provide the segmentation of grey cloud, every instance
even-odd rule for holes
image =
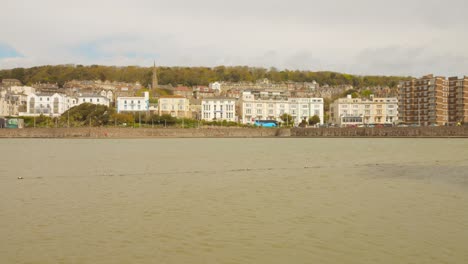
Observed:
[[[395,0],[391,1],[373,0],[331,0],[327,1],[283,0],[239,0],[235,1],[203,0],[196,1],[178,0],[167,1],[141,0],[128,1],[124,0],[86,0],[76,1],[48,0],[38,1],[16,0],[3,3],[0,24],[13,26],[3,27],[0,42],[8,43],[24,57],[13,59],[0,59],[0,68],[65,63],[139,64],[150,65],[155,58],[161,65],[246,65],[295,69],[328,70],[362,74],[388,74],[415,75],[431,72],[446,74],[452,73],[467,74],[468,37],[465,33],[468,23],[468,4],[463,0],[438,1],[434,0]],[[90,50],[82,50],[87,44]]]

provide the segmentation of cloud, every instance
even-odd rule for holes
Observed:
[[[11,26],[3,27],[0,43],[7,43],[21,54],[22,58],[8,58],[0,55],[0,68],[23,67],[45,64],[58,64],[67,63],[86,64],[135,65],[150,66],[155,58],[160,66],[193,66],[244,65],[311,70],[328,70],[362,74],[382,74],[419,75],[430,72],[438,74],[467,74],[468,37],[465,33],[468,23],[468,2],[461,0],[446,0],[443,5],[437,0],[395,0],[391,1],[375,0],[336,0],[322,1],[292,0],[288,1],[272,0],[239,0],[235,1],[201,0],[197,1],[177,0],[168,1],[156,0],[109,0],[93,1],[89,0],[75,1],[49,0],[37,1],[18,0],[5,2],[2,6],[1,24]]]

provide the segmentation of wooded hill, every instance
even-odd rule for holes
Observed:
[[[389,76],[361,76],[325,71],[319,72],[292,70],[278,70],[274,68],[267,69],[263,68],[242,66],[235,66],[231,67],[223,66],[218,66],[213,68],[205,67],[157,67],[158,73],[159,84],[166,85],[170,84],[174,86],[181,84],[189,86],[198,85],[207,85],[211,82],[217,81],[244,82],[253,82],[260,79],[267,78],[274,82],[282,82],[286,81],[301,82],[310,82],[315,81],[322,85],[326,84],[331,85],[352,85],[356,88],[378,86],[384,86],[395,87],[399,81],[409,79],[409,77]],[[77,65],[58,65],[56,66],[43,66],[28,68],[19,68],[4,70],[0,70],[0,79],[18,79],[24,84],[30,85],[34,83],[44,82],[57,83],[61,86],[67,81],[76,80],[106,80],[132,83],[139,82],[145,87],[151,84],[152,71],[152,67],[148,67],[128,66],[124,67],[93,65],[89,66]]]

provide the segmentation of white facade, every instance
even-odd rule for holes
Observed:
[[[68,110],[70,105],[69,102],[69,98],[64,94],[55,93],[53,94],[32,94],[28,95],[27,100],[27,112],[23,113],[20,113],[20,115],[27,116],[35,116],[44,115],[55,116],[53,117],[59,116],[64,112]]]
[[[209,88],[211,88],[213,90],[217,90],[219,93],[221,90],[221,83],[217,82],[214,82],[209,84]]]
[[[281,121],[280,116],[284,114],[292,115],[295,125],[301,124],[302,120],[306,120],[315,115],[319,116],[320,120],[320,124],[323,124],[324,111],[323,104],[323,98],[288,98],[280,96],[268,97],[270,98],[262,97],[257,97],[249,92],[244,92],[242,96],[241,107],[241,121],[245,124],[253,124],[257,120],[272,120]]]
[[[101,96],[108,98],[109,102],[113,102],[114,98],[114,95],[112,91],[110,90],[102,90],[100,93]]]
[[[37,94],[31,93],[33,94],[28,95],[26,101],[26,112],[19,113],[20,116],[35,116],[44,115],[55,116],[53,117],[59,116],[69,109],[75,106],[79,105],[83,103],[91,103],[93,104],[109,106],[109,98],[96,95],[90,95],[74,97],[71,97],[64,94],[54,93],[55,94],[45,93]]]
[[[119,113],[124,112],[144,112],[149,111],[149,92],[144,92],[144,97],[118,97],[116,101],[117,112]]]
[[[83,103],[88,103],[100,105],[104,105],[108,107],[109,107],[110,103],[110,100],[106,97],[102,96],[88,95],[81,95],[76,98],[76,105],[79,105]]]
[[[356,125],[379,124],[395,124],[398,120],[398,98],[373,98],[367,99],[353,98],[349,94],[347,98],[341,98],[332,103],[330,107],[331,115],[331,121],[336,124],[341,126]]]
[[[212,121],[217,120],[215,121],[223,120],[235,122],[236,120],[236,100],[232,98],[208,98],[202,99],[201,106],[201,120]]]

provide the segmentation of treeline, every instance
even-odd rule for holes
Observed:
[[[338,73],[325,71],[319,72],[292,70],[278,70],[274,68],[267,69],[263,68],[242,66],[226,67],[228,66],[218,66],[213,68],[205,67],[158,67],[158,74],[159,84],[176,86],[180,84],[189,86],[198,85],[207,85],[211,82],[217,81],[244,82],[253,82],[260,79],[267,78],[274,82],[282,82],[286,81],[301,82],[309,82],[316,81],[322,85],[326,84],[331,85],[352,85],[357,88],[373,86],[386,86],[395,87],[399,81],[408,79],[410,77],[386,76],[362,76]],[[61,87],[66,81],[77,80],[106,80],[132,83],[139,82],[146,87],[151,84],[152,76],[152,67],[148,67],[128,66],[124,67],[93,65],[89,66],[77,65],[60,65],[56,66],[43,66],[28,68],[18,68],[6,70],[0,70],[0,79],[12,78],[20,80],[24,84],[30,85],[35,83],[42,82],[58,83]]]

